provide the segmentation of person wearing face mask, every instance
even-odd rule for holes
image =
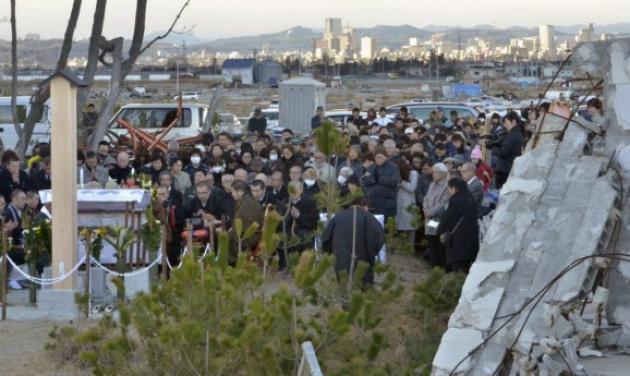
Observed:
[[[351,167],[345,166],[340,169],[340,170],[339,174],[337,178],[337,183],[339,188],[340,194],[341,197],[345,196],[349,193],[348,182],[349,177],[354,175],[353,169]]]
[[[267,161],[266,164],[266,169],[269,171],[274,171],[278,170],[283,171],[284,166],[281,160],[280,159],[280,153],[277,148],[274,147],[269,150]]]
[[[319,185],[317,171],[312,168],[308,168],[303,174],[303,193],[312,197],[315,197],[316,194],[320,192],[320,187]]]
[[[305,163],[305,166],[315,169],[318,177],[322,182],[327,184],[333,182],[335,178],[335,170],[333,166],[327,161],[325,156],[321,151],[316,151],[313,155],[312,160],[309,160],[309,162]]]
[[[208,171],[208,166],[202,162],[201,152],[195,148],[190,155],[190,163],[184,167],[184,171],[189,174],[190,180],[193,181],[194,179],[194,174],[196,170],[201,170],[205,173],[209,172]]]

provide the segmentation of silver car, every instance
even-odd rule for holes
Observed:
[[[243,126],[240,120],[234,114],[230,113],[219,113],[220,121],[218,129],[219,129],[219,132],[226,132],[230,134],[239,136],[243,134]]]

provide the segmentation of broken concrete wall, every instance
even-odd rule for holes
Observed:
[[[566,273],[554,284],[548,285],[559,273],[577,259],[608,252],[616,242],[617,251],[627,253],[630,248],[630,198],[620,205],[630,183],[625,174],[620,177],[607,167],[616,148],[630,143],[630,113],[630,92],[626,92],[630,74],[630,39],[610,42],[590,43],[579,46],[574,52],[573,67],[579,66],[582,73],[588,72],[594,82],[599,77],[605,78],[606,143],[604,155],[583,155],[589,132],[574,123],[569,124],[560,143],[547,140],[516,160],[510,177],[501,192],[501,199],[463,289],[459,304],[451,316],[448,329],[434,361],[433,375],[455,374],[492,375],[500,368],[528,372],[535,370],[540,374],[569,371],[561,357],[568,357],[570,362],[577,363],[577,348],[596,329],[572,311],[572,302],[582,298],[592,290],[601,267],[590,257]],[[630,267],[613,263],[609,269],[609,316],[619,321],[630,320]],[[545,288],[548,289],[537,306],[530,305],[519,315],[513,315]],[[505,364],[506,355],[513,346],[514,365]],[[474,348],[480,344],[480,335],[485,343],[464,361],[459,363]],[[452,339],[458,336],[462,342],[454,352]],[[620,233],[617,241],[614,230],[621,216]],[[620,101],[626,103],[624,109],[619,108]]]

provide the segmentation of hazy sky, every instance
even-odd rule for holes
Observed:
[[[470,26],[478,24],[490,24],[500,27],[515,25],[536,26],[542,24],[553,24],[560,25],[593,23],[600,24],[630,21],[630,0],[600,0],[596,1],[576,0],[390,0],[192,0],[180,21],[181,26],[196,25],[195,35],[207,39],[275,32],[297,25],[323,28],[324,17],[342,17],[344,22],[357,27],[367,27],[379,24],[408,24],[419,27],[429,24]],[[43,38],[62,37],[73,0],[17,0],[18,35],[22,36],[27,32],[39,33]],[[109,0],[105,30],[107,36],[130,36],[133,25],[135,0]],[[149,0],[146,32],[165,30],[184,0]],[[83,6],[75,36],[79,38],[89,36],[95,0],[83,0]],[[10,16],[9,0],[0,0],[0,19]],[[0,39],[10,39],[10,24],[4,21],[0,26]]]

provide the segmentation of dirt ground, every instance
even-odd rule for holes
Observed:
[[[49,340],[48,333],[56,326],[66,326],[70,324],[66,321],[6,321],[0,323],[0,374],[10,376],[53,376],[82,375],[69,365],[63,366],[55,361],[44,349],[44,344]]]
[[[67,326],[76,324],[68,321],[0,321],[0,376],[49,376],[88,375],[89,373],[80,371],[71,365],[60,363],[44,350],[44,346],[49,340],[48,334],[56,326]],[[406,343],[406,339],[414,329],[418,329],[416,322],[406,314],[407,307],[410,302],[412,292],[411,288],[419,282],[428,272],[428,267],[419,257],[399,254],[389,254],[387,260],[397,273],[401,282],[405,286],[406,291],[399,303],[388,309],[387,316],[383,323],[383,330],[386,334],[388,345],[378,357],[385,357],[388,361],[396,360],[398,364],[405,363],[409,355]],[[90,324],[82,321],[81,326]],[[388,319],[394,317],[398,318],[395,320]]]

